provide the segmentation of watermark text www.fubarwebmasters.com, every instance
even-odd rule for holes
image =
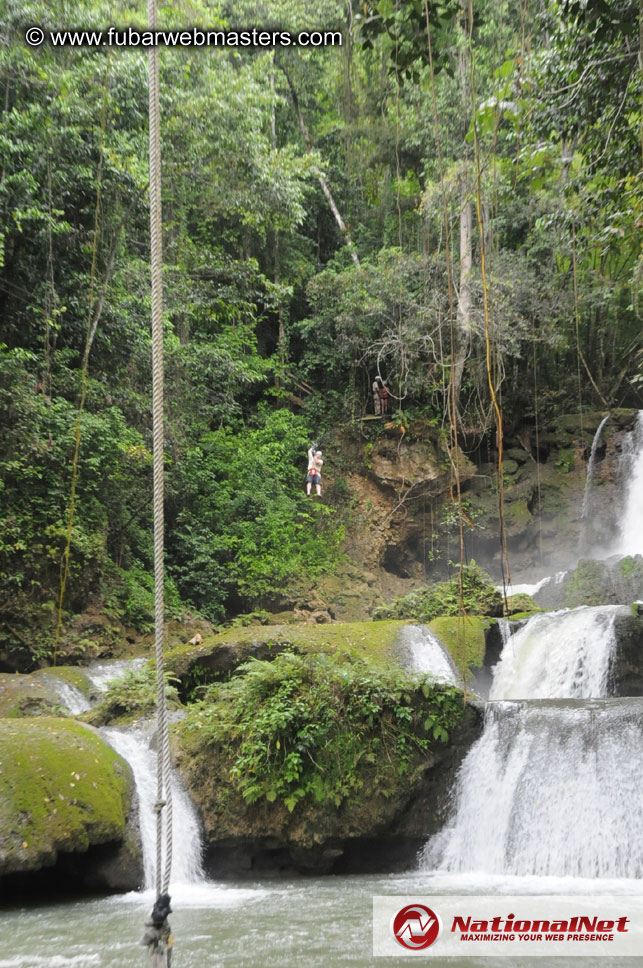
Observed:
[[[145,48],[163,46],[167,47],[200,48],[206,47],[235,48],[311,47],[342,46],[342,31],[311,30],[294,33],[285,30],[254,28],[231,30],[202,29],[195,27],[179,30],[142,30],[130,27],[124,28],[109,27],[104,30],[94,31],[74,29],[60,30],[45,30],[37,25],[25,29],[25,40],[29,46],[38,47],[46,43],[54,47],[96,47]]]

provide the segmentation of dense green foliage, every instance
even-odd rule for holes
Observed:
[[[297,575],[312,579],[336,566],[343,534],[342,503],[305,502],[305,449],[333,423],[365,412],[375,372],[387,376],[400,422],[418,415],[441,423],[451,380],[456,380],[461,425],[475,445],[491,427],[482,284],[488,285],[491,374],[511,427],[561,407],[641,406],[640,286],[641,260],[639,5],[635,0],[474,2],[472,24],[460,2],[429,2],[434,72],[429,65],[424,3],[275,0],[268,4],[201,0],[162,6],[160,26],[227,25],[264,21],[291,29],[342,29],[342,47],[280,50],[161,50],[166,374],[167,571],[174,611],[182,601],[216,621],[277,603]],[[0,642],[15,642],[36,626],[41,652],[49,650],[70,501],[71,473],[84,349],[90,347],[66,608],[73,614],[101,595],[124,620],[144,629],[150,617],[145,579],[151,560],[150,356],[146,60],[140,49],[26,47],[23,28],[38,22],[46,29],[140,23],[142,12],[110,3],[7,0],[0,15],[0,608],[8,621]],[[320,177],[332,194],[360,261],[357,265],[320,186]]]
[[[489,576],[473,561],[461,568],[462,582],[458,576],[395,599],[390,603],[377,609],[373,618],[382,619],[409,619],[424,622],[428,622],[439,616],[453,616],[465,613],[481,616],[499,616],[503,614],[503,602],[501,593],[497,589]]]
[[[209,687],[206,698],[192,706],[182,728],[197,742],[209,747],[218,764],[226,764],[228,779],[249,803],[265,798],[269,803],[280,799],[291,812],[301,800],[339,805],[345,800],[358,796],[363,789],[386,796],[394,788],[397,777],[409,771],[417,759],[434,741],[445,742],[462,713],[462,698],[456,689],[434,686],[426,677],[410,675],[399,670],[379,670],[359,662],[349,662],[323,655],[299,656],[284,652],[269,663],[256,660],[246,663],[229,683]]]

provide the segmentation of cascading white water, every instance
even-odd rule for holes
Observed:
[[[139,728],[122,731],[115,728],[102,728],[101,733],[107,741],[129,764],[133,772],[139,803],[139,820],[143,852],[145,883],[146,888],[153,888],[155,881],[156,849],[156,815],[154,811],[157,791],[156,770],[156,754],[149,746],[149,732]],[[172,884],[193,884],[203,881],[204,877],[201,861],[202,845],[198,818],[192,804],[173,771],[171,781],[173,812],[173,835]],[[163,866],[165,863],[165,828],[164,824],[163,841]]]
[[[604,417],[597,430],[593,440],[586,472],[586,477],[581,514],[581,521],[585,521],[589,506],[589,499],[590,495],[597,450],[601,437],[603,428],[608,420],[610,415]]]
[[[453,872],[476,871],[485,873],[548,876],[637,878],[643,876],[643,785],[641,781],[641,747],[643,743],[643,699],[582,702],[489,702],[483,736],[468,754],[459,777],[457,807],[453,821],[428,843],[421,861],[423,867]]]
[[[510,622],[506,619],[498,619],[498,625],[501,637],[501,640],[503,649],[507,644],[512,634],[511,626]]]
[[[622,476],[626,482],[623,509],[618,525],[619,535],[612,553],[623,555],[643,554],[643,411],[639,411],[634,429],[627,437],[622,458]]]
[[[140,669],[148,660],[142,656],[134,659],[114,660],[93,663],[85,669],[86,674],[93,686],[100,692],[105,692],[113,681],[123,677],[128,671]]]
[[[554,575],[548,575],[534,583],[524,583],[512,584],[505,586],[504,590],[507,597],[518,594],[525,594],[533,596],[544,587],[552,582],[558,584],[567,576],[567,571],[560,571]],[[496,585],[498,591],[503,592],[503,585]]]
[[[616,643],[614,628],[619,606],[587,607],[534,616],[520,630],[509,637],[503,627],[503,652],[495,670],[490,702],[486,708],[484,733],[467,755],[458,774],[452,817],[443,830],[429,841],[419,861],[423,868],[453,872],[474,871],[489,874],[634,878],[643,876],[643,785],[640,781],[640,750],[643,743],[643,699],[606,700],[610,664]]]
[[[401,632],[401,643],[408,656],[410,668],[415,671],[428,673],[437,679],[443,680],[453,685],[461,685],[461,678],[451,658],[442,642],[432,630],[425,625],[406,625]]]
[[[71,684],[58,679],[54,685],[60,698],[62,705],[74,716],[91,709],[91,704],[86,696],[76,687]]]
[[[495,668],[489,699],[580,698],[602,697],[606,695],[611,659],[616,642],[614,628],[618,605],[579,608],[535,615],[505,642],[499,663]]]

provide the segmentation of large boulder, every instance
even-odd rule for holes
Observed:
[[[447,815],[450,793],[460,763],[482,731],[482,707],[468,702],[459,722],[450,733],[447,744],[436,743],[420,758],[411,772],[399,777],[394,788],[380,792],[365,785],[358,795],[350,797],[337,806],[327,802],[299,804],[291,813],[282,801],[268,802],[265,798],[248,804],[231,785],[228,775],[219,773],[211,752],[207,755],[207,747],[198,752],[185,741],[185,734],[176,737],[177,764],[183,780],[200,813],[204,836],[204,862],[207,872],[214,876],[295,872],[319,874],[401,870],[407,869],[429,837],[440,829]]]
[[[53,668],[38,670],[30,674],[12,673],[0,673],[0,717],[15,718],[30,716],[48,716],[68,713],[77,714],[89,708],[90,683],[85,673],[78,668],[61,666]]]
[[[615,628],[617,647],[610,671],[610,694],[616,697],[636,697],[643,696],[643,606],[634,606],[630,608],[623,608],[618,610],[615,621]]]
[[[200,686],[215,681],[227,680],[241,664],[251,659],[271,660],[284,651],[300,653],[339,653],[363,660],[389,663],[395,660],[395,647],[401,630],[406,623],[402,621],[377,621],[379,622],[308,623],[262,626],[251,626],[226,629],[206,637],[199,643],[187,643],[170,650],[165,656],[165,665],[179,681],[179,692],[183,700],[189,699]]]
[[[132,807],[133,779],[129,766],[93,729],[75,721],[45,717],[34,719],[0,719],[0,878],[9,884],[60,887],[70,884],[108,890],[127,890],[139,887],[142,881],[141,855],[135,830],[135,812]]]
[[[643,598],[643,555],[622,557],[615,556],[607,559],[597,560],[589,558],[581,559],[575,569],[566,573],[560,580],[550,581],[534,594],[534,600],[541,606],[548,609],[553,609],[565,607],[574,608],[582,605],[627,604]]]

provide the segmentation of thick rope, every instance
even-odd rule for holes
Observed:
[[[155,647],[157,690],[157,722],[158,744],[157,785],[156,888],[157,898],[168,891],[172,861],[172,801],[170,783],[170,755],[163,661],[164,631],[164,485],[163,352],[161,162],[160,143],[159,68],[158,48],[150,47],[148,64],[149,96],[150,233],[151,249],[153,412],[153,478],[155,621]],[[156,0],[147,0],[149,30],[157,30]],[[162,873],[163,808],[166,810],[166,846],[165,868]]]

